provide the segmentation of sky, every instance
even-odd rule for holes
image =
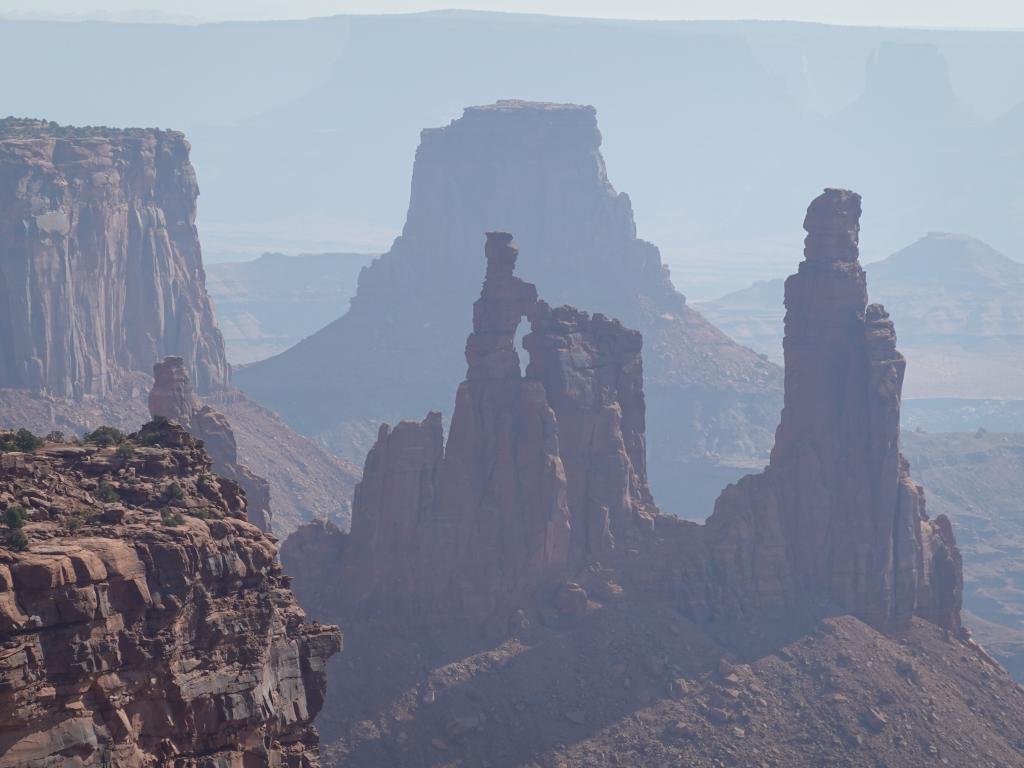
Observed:
[[[0,0],[0,16],[15,17],[101,18],[123,20],[154,20],[190,22],[221,20],[296,19],[347,13],[400,13],[453,8],[592,17],[658,19],[785,19],[849,25],[1024,29],[1024,0],[440,0],[240,0]]]

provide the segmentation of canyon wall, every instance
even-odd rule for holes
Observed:
[[[33,452],[0,455],[0,507],[21,509],[28,541],[21,549],[8,536],[0,541],[0,765],[146,767],[150,766],[275,765],[308,768],[319,765],[318,737],[311,723],[324,701],[327,659],[341,647],[338,628],[306,623],[277,561],[274,542],[245,520],[245,498],[238,486],[211,473],[212,463],[195,439],[175,424],[151,422],[121,448],[48,443]]]
[[[342,455],[361,462],[382,422],[394,423],[411,413],[450,409],[463,367],[457,349],[443,342],[470,332],[465,308],[473,301],[485,271],[478,255],[481,231],[513,231],[522,250],[520,274],[540,287],[550,304],[596,308],[644,334],[652,481],[663,507],[683,516],[706,518],[721,487],[747,469],[761,466],[769,450],[781,400],[781,369],[733,342],[690,307],[673,285],[656,247],[638,238],[629,196],[615,191],[606,174],[595,110],[584,106],[505,101],[469,109],[447,127],[424,130],[415,160],[407,221],[391,249],[362,272],[357,293],[344,316],[280,355],[236,371],[235,381],[250,395],[278,411],[297,430],[320,439]]]
[[[5,305],[0,314],[0,388],[24,389],[60,397],[103,396],[117,389],[130,371],[146,372],[166,354],[181,355],[200,393],[225,387],[230,374],[206,285],[195,221],[198,188],[185,137],[179,132],[140,129],[66,128],[42,121],[7,119],[0,122],[0,293]]]

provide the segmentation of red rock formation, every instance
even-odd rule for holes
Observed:
[[[829,189],[808,210],[806,259],[787,284],[786,355],[786,404],[769,468],[724,489],[706,527],[660,515],[646,484],[641,337],[616,322],[565,307],[553,309],[537,299],[534,287],[513,276],[516,253],[507,234],[488,234],[487,274],[466,348],[469,371],[458,391],[448,444],[444,446],[440,414],[381,431],[356,494],[351,538],[338,537],[345,591],[330,616],[344,620],[354,605],[387,621],[503,621],[518,609],[544,608],[542,588],[573,580],[584,584],[598,572],[645,592],[668,594],[692,616],[756,619],[835,609],[884,628],[905,627],[915,615],[952,630],[960,628],[961,560],[947,519],[928,520],[922,489],[913,482],[898,449],[900,392],[905,362],[896,350],[893,327],[882,307],[867,304],[865,275],[858,262],[859,196]],[[525,315],[533,329],[522,341],[531,358],[524,378],[514,343],[517,326]],[[315,569],[304,561],[296,587],[303,596]],[[287,541],[282,551],[287,566],[298,558]],[[558,593],[568,606],[572,588]]]
[[[453,762],[506,764],[560,762],[565,744],[600,741],[611,727],[619,734],[607,750],[577,749],[580,764],[707,764],[723,755],[744,766],[759,750],[745,745],[753,737],[781,765],[833,764],[881,733],[896,715],[933,741],[947,737],[929,699],[919,697],[924,674],[909,658],[916,655],[964,712],[978,711],[978,698],[961,690],[963,669],[1012,690],[1012,682],[960,627],[961,562],[949,521],[926,517],[923,496],[899,453],[899,410],[904,361],[896,350],[892,324],[881,307],[869,305],[857,251],[860,199],[851,192],[828,190],[807,211],[806,259],[787,284],[786,404],[769,468],[724,489],[706,526],[658,513],[646,484],[641,336],[616,322],[567,307],[552,309],[512,273],[516,255],[506,234],[488,235],[487,274],[466,348],[469,373],[459,388],[450,437],[444,446],[440,414],[381,430],[356,495],[351,536],[327,524],[304,526],[283,544],[281,556],[303,604],[351,627],[350,663],[331,674],[339,690],[371,689],[365,702],[329,701],[325,727],[337,765],[426,765],[437,751]],[[1003,693],[984,698],[980,721],[942,749],[962,761],[968,733],[1000,729]],[[888,738],[871,745],[887,752],[886,765],[921,765],[913,747]],[[523,315],[532,323],[523,343],[531,359],[523,377],[513,339]],[[745,697],[734,655],[762,669]],[[619,755],[645,722],[654,722],[637,752]],[[822,723],[807,726],[807,699],[824,701]],[[895,678],[913,687],[901,698],[878,693]],[[799,737],[776,738],[795,723]],[[380,729],[365,728],[369,711]]]
[[[449,439],[444,445],[440,413],[431,413],[422,423],[402,422],[393,430],[385,425],[369,455],[354,501],[351,536],[336,535],[345,591],[335,598],[348,611],[357,606],[386,620],[489,622],[488,628],[501,633],[518,610],[532,610],[539,589],[557,585],[585,565],[610,555],[649,528],[656,512],[646,482],[643,433],[644,413],[639,334],[599,315],[593,317],[568,307],[553,310],[537,299],[536,288],[513,275],[518,252],[507,233],[489,233],[486,246],[487,272],[480,298],[474,305],[473,330],[466,343],[467,379],[459,386]],[[316,590],[304,562],[315,548],[302,529],[282,547],[282,556],[298,575],[301,589]],[[524,317],[530,319],[531,331],[523,340],[531,360],[523,376],[514,335]]]
[[[858,261],[860,195],[831,188],[812,202],[806,217],[805,260],[786,283],[785,355],[786,369],[785,405],[769,467],[762,475],[748,477],[724,491],[707,526],[719,536],[717,569],[733,587],[744,609],[778,608],[812,596],[829,600],[845,611],[877,624],[904,626],[915,613],[948,628],[958,628],[962,586],[959,554],[947,518],[927,519],[923,490],[911,480],[907,463],[899,453],[900,396],[906,362],[896,349],[893,325],[881,305],[868,305],[865,274]],[[726,542],[742,530],[743,546]]]
[[[202,441],[213,462],[214,472],[237,483],[246,493],[248,519],[265,532],[271,531],[270,486],[265,479],[254,474],[247,466],[239,463],[235,435],[226,417],[208,405],[203,405],[194,393],[183,359],[179,357],[169,357],[153,366],[154,383],[149,395],[148,404],[151,416],[168,418],[180,424],[191,434]]]
[[[230,378],[222,340],[204,284],[205,279],[195,224],[197,185],[183,134],[169,131],[62,128],[42,121],[9,120],[0,122],[0,293],[7,307],[0,318],[0,388],[19,388],[61,397],[109,394],[132,372],[145,372],[167,353],[182,356],[201,393],[224,387]]]
[[[149,424],[131,440],[132,450],[50,443],[35,452],[0,456],[0,508],[22,507],[27,521],[28,549],[14,552],[0,539],[0,764],[7,766],[117,766],[283,765],[305,767],[319,765],[316,733],[311,724],[324,700],[326,660],[341,647],[338,628],[306,623],[277,562],[274,542],[244,520],[243,497],[233,482],[216,477],[200,444],[177,426]]]
[[[606,174],[595,109],[586,106],[505,101],[469,109],[448,127],[424,130],[414,166],[408,218],[392,248],[362,272],[356,294],[346,315],[280,355],[236,371],[235,381],[250,395],[274,409],[299,431],[314,436],[341,455],[361,462],[380,423],[434,410],[448,410],[463,370],[458,350],[442,340],[462,337],[469,331],[465,307],[476,297],[484,271],[478,255],[480,232],[497,229],[514,232],[522,251],[519,273],[541,287],[550,304],[594,308],[644,333],[648,398],[652,480],[662,508],[694,518],[706,518],[721,487],[744,473],[739,467],[760,467],[769,449],[781,399],[781,371],[707,322],[673,286],[657,247],[638,238],[629,196],[614,189]]]

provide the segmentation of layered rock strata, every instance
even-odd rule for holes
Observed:
[[[15,550],[0,542],[0,764],[7,766],[210,766],[277,765],[309,768],[319,765],[317,735],[311,724],[324,701],[326,660],[341,647],[338,628],[306,623],[278,564],[274,542],[245,520],[245,494],[231,481],[218,477],[200,443],[177,425],[152,422],[120,448],[48,443],[34,452],[0,455],[0,504],[6,517],[15,507],[26,521],[27,549]]]
[[[408,414],[449,409],[463,369],[457,350],[437,340],[463,337],[469,330],[465,308],[474,300],[484,273],[479,256],[479,233],[490,230],[513,231],[522,250],[521,274],[542,288],[550,303],[597,308],[645,335],[653,481],[662,507],[689,518],[706,518],[721,487],[750,468],[763,466],[781,401],[782,373],[775,365],[735,343],[693,310],[672,284],[657,247],[638,238],[629,196],[613,189],[605,169],[595,109],[583,106],[505,101],[470,109],[445,128],[424,130],[416,157],[408,215],[401,237],[361,274],[357,293],[344,316],[282,354],[236,371],[236,381],[246,392],[278,412],[299,431],[314,436],[348,458],[361,462],[381,421],[396,422]]]
[[[177,422],[195,437],[203,441],[203,445],[213,462],[213,469],[219,475],[235,482],[245,491],[248,519],[265,532],[271,531],[270,487],[268,481],[254,474],[248,467],[239,462],[235,435],[226,417],[208,405],[204,405],[195,394],[183,358],[169,357],[153,366],[154,383],[148,398],[149,411],[152,417],[163,417]]]
[[[201,393],[226,386],[230,374],[206,285],[195,221],[198,190],[185,136],[175,131],[66,128],[39,120],[0,120],[0,292],[6,307],[0,314],[0,388],[16,388],[59,397],[102,396],[116,390],[131,371],[146,371],[166,354],[180,355]]]

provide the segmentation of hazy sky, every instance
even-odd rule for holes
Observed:
[[[299,18],[346,13],[406,12],[454,8],[626,18],[698,19],[793,19],[841,24],[943,27],[1024,28],[1024,0],[449,0],[445,1],[429,0],[0,0],[0,16],[59,16],[115,18],[242,19]]]

